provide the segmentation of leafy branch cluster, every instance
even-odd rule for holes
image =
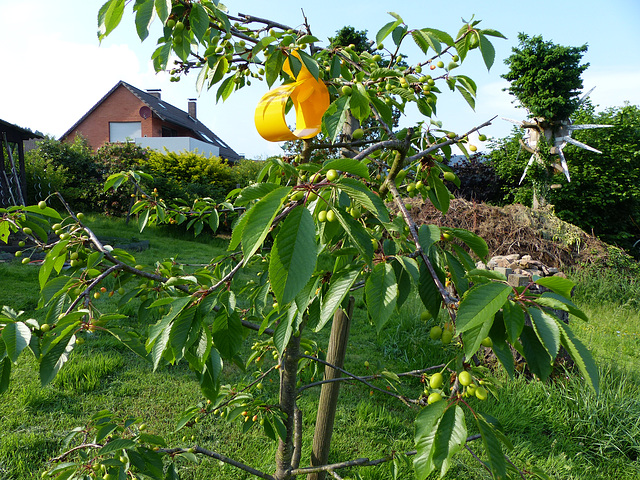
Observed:
[[[173,75],[200,68],[197,85],[210,87],[220,82],[216,97],[224,99],[254,78],[265,78],[268,85],[293,79],[282,69],[287,59],[295,78],[303,67],[328,85],[332,102],[323,119],[324,141],[306,140],[299,159],[268,159],[253,185],[231,192],[224,203],[204,199],[187,208],[145,192],[140,182],[146,175],[133,171],[110,175],[104,188],[119,188],[131,181],[140,195],[134,208],[141,230],[151,223],[185,222],[198,233],[207,228],[216,231],[222,211],[240,211],[226,253],[193,270],[167,258],[150,265],[139,265],[132,253],[103,244],[68,205],[64,217],[44,203],[1,210],[0,237],[4,239],[19,230],[47,254],[40,270],[41,308],[46,310],[45,324],[23,318],[7,308],[0,317],[0,391],[8,388],[12,366],[22,352],[31,352],[37,361],[42,385],[50,382],[89,331],[104,330],[156,367],[185,360],[194,372],[206,401],[185,411],[177,428],[199,422],[205,414],[239,422],[245,432],[256,426],[278,445],[273,473],[261,471],[203,446],[169,447],[160,437],[143,435],[138,419],[116,420],[107,412],[73,434],[74,444],[45,475],[60,480],[74,478],[180,478],[174,459],[208,457],[230,464],[260,478],[282,480],[324,471],[339,479],[339,469],[393,462],[412,463],[418,480],[434,472],[445,476],[455,454],[481,438],[486,459],[481,461],[496,479],[528,474],[506,459],[503,450],[513,448],[498,421],[480,411],[482,401],[500,392],[492,378],[474,364],[476,351],[490,347],[510,376],[514,376],[514,350],[524,357],[537,377],[546,380],[561,346],[569,352],[591,388],[598,390],[597,370],[588,352],[553,311],[560,309],[586,320],[585,316],[570,300],[573,283],[563,278],[535,278],[525,287],[512,287],[501,273],[475,269],[475,261],[489,255],[485,241],[467,230],[416,224],[405,204],[405,196],[421,195],[445,215],[452,197],[444,181],[461,182],[442,159],[455,143],[464,151],[470,134],[489,124],[490,120],[461,134],[445,130],[433,117],[441,85],[462,94],[473,107],[477,87],[469,77],[452,73],[476,47],[489,68],[495,55],[488,37],[502,37],[496,30],[477,29],[478,21],[465,22],[455,38],[434,28],[410,29],[398,14],[376,34],[378,55],[341,46],[320,49],[305,20],[305,32],[247,15],[232,16],[216,1],[144,0],[134,3],[137,32],[145,39],[155,11],[165,32],[153,57],[157,68],[164,68],[172,51],[181,61]],[[302,383],[302,370],[312,368],[318,377],[323,367],[343,372],[343,378],[377,390],[416,412],[415,451],[380,458],[303,466],[302,414],[297,401],[306,390],[332,382]],[[430,317],[448,319],[431,337],[458,346],[447,364],[404,373],[380,372],[398,391],[379,389],[369,379],[356,376],[323,358],[313,336],[334,322],[354,290],[361,290],[372,326],[379,332],[416,290]],[[104,312],[99,297],[104,284],[120,296],[119,307],[138,308],[138,317],[148,328],[143,333],[114,325],[124,314]],[[100,36],[108,35],[121,21],[125,0],[110,0],[99,10]],[[413,128],[393,130],[391,106],[402,112],[408,103],[415,103],[427,119]],[[341,137],[350,117],[362,122],[374,119],[380,134],[374,141]],[[227,386],[223,381],[225,362],[253,372],[250,380]],[[407,67],[400,49],[408,39],[419,46],[426,58]],[[262,381],[276,375],[280,388],[277,400],[262,396]],[[344,146],[354,151],[351,158],[325,158],[311,153]],[[417,377],[425,384],[418,395],[400,380]],[[480,436],[467,437],[466,409],[476,423]],[[240,354],[246,341],[253,342],[249,359]],[[437,71],[434,78],[421,70]],[[378,64],[384,54],[387,67]]]

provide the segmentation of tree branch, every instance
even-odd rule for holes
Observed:
[[[383,393],[391,396],[403,402],[405,405],[410,406],[410,404],[417,404],[420,402],[418,400],[410,399],[402,395],[395,394],[389,391],[380,388],[370,383],[363,377],[359,377],[339,367],[317,357],[301,354],[300,357],[303,358],[307,358],[318,362],[337,370],[351,378],[362,383],[373,389]]]
[[[258,470],[252,467],[213,451],[208,450],[199,446],[195,446],[188,449],[181,448],[167,449],[159,449],[158,451],[171,455],[183,453],[195,453],[210,457],[231,465],[255,476],[267,480],[276,480],[273,476]]]

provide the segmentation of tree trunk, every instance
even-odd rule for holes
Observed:
[[[331,440],[340,387],[340,382],[333,382],[322,385],[312,449],[311,460],[312,467],[326,464],[329,456]],[[350,323],[353,312],[354,298],[350,297],[346,315],[340,308],[334,316],[326,359],[328,363],[343,368],[350,327]],[[324,375],[324,380],[328,380],[341,377],[342,373],[326,365]],[[326,472],[308,474],[307,480],[325,480]]]
[[[291,336],[284,353],[283,359],[281,364],[279,406],[282,412],[286,414],[284,421],[286,429],[286,437],[284,440],[280,439],[276,456],[276,471],[274,475],[276,480],[287,480],[291,478],[290,474],[294,452],[295,418],[297,388],[296,388],[300,341],[300,336]]]

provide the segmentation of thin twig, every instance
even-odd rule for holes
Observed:
[[[370,383],[362,377],[359,377],[335,365],[328,362],[317,357],[302,354],[300,357],[303,358],[307,358],[318,362],[335,369],[357,381],[363,383],[369,387],[375,390],[379,391],[383,393],[391,396],[403,402],[405,405],[410,406],[409,404],[417,404],[420,402],[418,400],[410,399],[404,396],[393,393],[387,390],[382,389]]]

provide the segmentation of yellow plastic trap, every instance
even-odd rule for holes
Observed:
[[[316,80],[301,61],[302,65],[295,82],[277,87],[266,93],[261,99],[255,111],[254,119],[257,130],[264,139],[273,142],[311,138],[317,135],[321,129],[322,117],[330,104],[330,97],[327,89],[323,82]],[[292,132],[286,123],[285,114],[286,105],[289,98],[293,101],[296,115],[296,130]],[[283,70],[293,78],[293,75],[288,58],[284,61]],[[299,53],[293,51],[293,55],[300,59]]]

